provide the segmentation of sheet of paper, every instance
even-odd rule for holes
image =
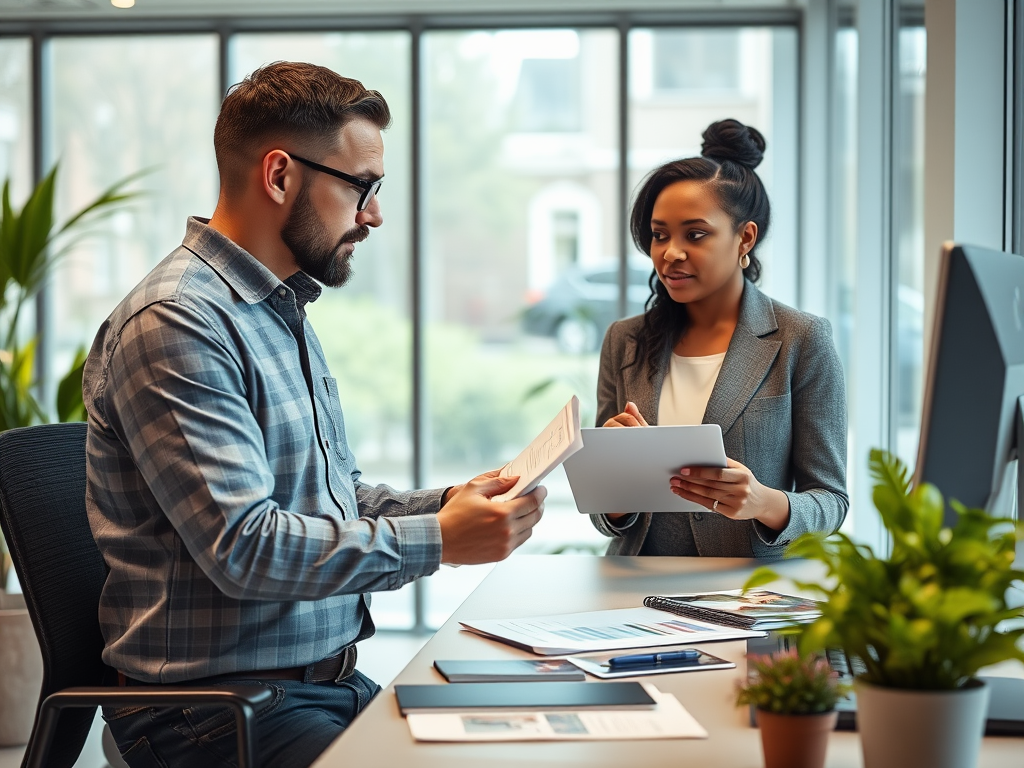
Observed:
[[[501,495],[494,497],[495,501],[507,501],[529,493],[536,488],[549,473],[571,455],[583,447],[579,415],[579,401],[575,394],[566,405],[519,456],[504,466],[499,473],[504,478],[518,475],[519,479],[513,488]]]
[[[632,608],[570,614],[504,619],[461,621],[464,629],[543,655],[556,655],[631,648],[641,648],[762,637],[766,633],[726,627],[649,608]]]
[[[487,742],[706,738],[708,733],[671,694],[661,692],[652,684],[644,684],[645,688],[658,704],[654,710],[628,711],[612,711],[590,710],[547,712],[534,712],[410,714],[407,718],[411,733],[417,741],[452,742]]]

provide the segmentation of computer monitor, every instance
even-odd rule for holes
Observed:
[[[915,480],[933,483],[947,499],[946,525],[954,524],[956,516],[948,501],[954,498],[969,507],[984,508],[997,517],[1013,515],[1013,497],[1024,500],[1024,461],[1016,461],[1024,443],[1024,256],[952,243],[944,245],[928,375],[925,386],[923,416]]]

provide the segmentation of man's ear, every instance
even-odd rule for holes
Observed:
[[[276,149],[268,152],[263,158],[261,168],[261,180],[264,191],[273,201],[279,204],[284,204],[288,198],[288,192],[292,190],[298,181],[295,175],[298,170],[287,154],[280,150]]]

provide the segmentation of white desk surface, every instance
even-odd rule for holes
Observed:
[[[756,768],[763,765],[758,730],[749,726],[748,709],[733,706],[735,682],[745,675],[745,641],[708,644],[708,651],[737,663],[736,669],[683,673],[643,678],[674,694],[710,733],[707,740],[602,741],[566,743],[427,744],[414,742],[397,707],[392,685],[384,690],[314,764],[314,768],[389,766],[414,766],[425,768],[484,768],[564,766],[594,767],[725,766]],[[431,667],[434,659],[537,658],[526,652],[459,630],[458,619],[500,618],[641,606],[644,595],[728,589],[741,586],[754,563],[746,559],[570,556],[517,556],[500,563],[400,674],[395,683],[444,683],[444,679]],[[1024,767],[1024,738],[989,737],[984,740],[980,768]],[[849,731],[831,734],[827,762],[829,768],[853,768],[862,765],[858,735]],[[783,573],[807,572],[808,564],[791,562],[778,565]],[[1024,676],[1024,670],[1011,667],[1005,674]]]

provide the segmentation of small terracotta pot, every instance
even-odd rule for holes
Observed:
[[[778,714],[756,709],[756,718],[761,734],[765,768],[824,768],[829,735],[835,728],[838,716],[835,710],[819,714]]]

